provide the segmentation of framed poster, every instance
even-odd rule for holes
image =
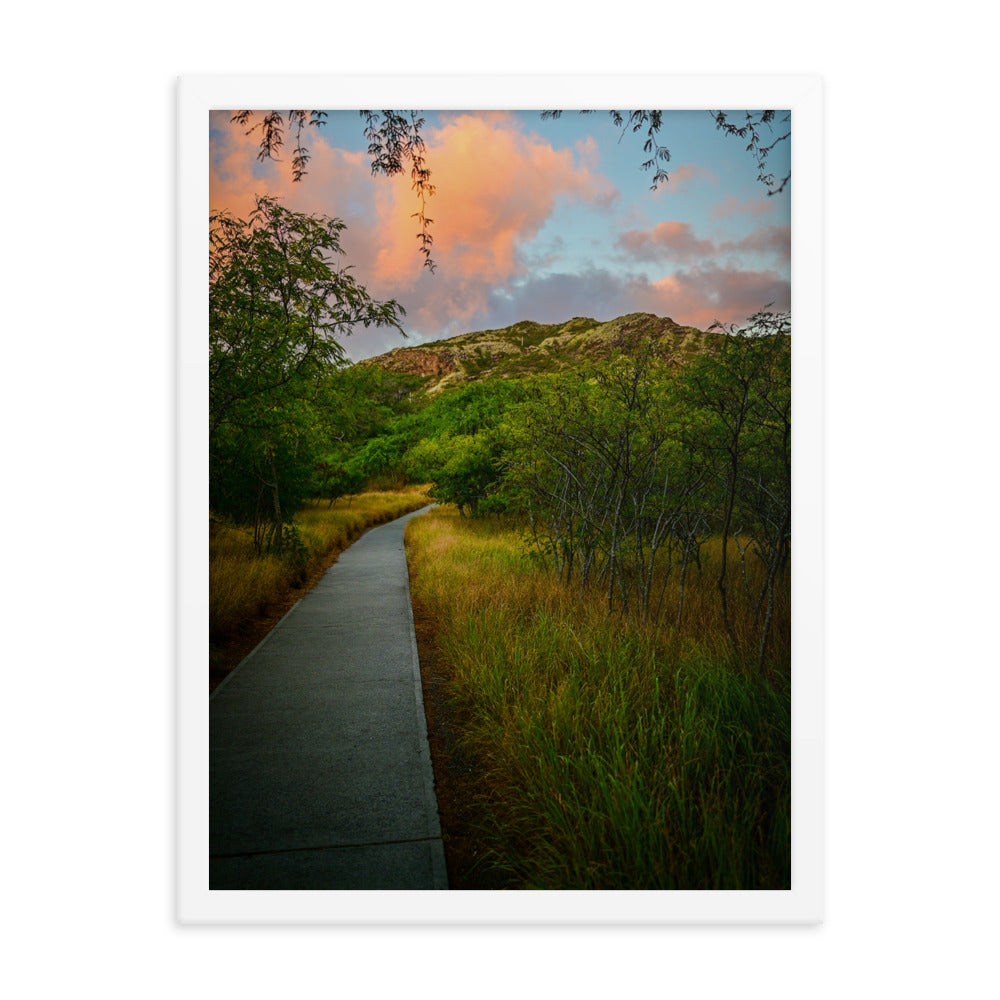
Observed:
[[[607,923],[818,922],[823,914],[822,117],[820,80],[809,77],[258,77],[183,77],[178,88],[178,918],[183,922]],[[268,572],[289,577],[283,598],[247,590]]]

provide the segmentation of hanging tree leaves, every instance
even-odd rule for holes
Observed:
[[[251,123],[244,134],[250,135],[259,130],[261,136],[257,160],[280,160],[280,151],[284,143],[285,118],[278,110],[263,112],[260,121],[253,121],[254,112],[250,110],[240,110],[233,114],[231,121],[243,126]],[[293,181],[298,182],[307,172],[305,168],[312,155],[303,142],[303,132],[308,127],[319,127],[326,123],[327,111],[288,110],[288,128],[294,131],[294,145],[292,163]]]
[[[747,140],[746,150],[754,156],[758,170],[758,180],[768,188],[768,195],[771,196],[782,192],[792,177],[790,171],[779,183],[767,165],[768,156],[780,143],[790,139],[791,129],[773,138],[771,142],[765,144],[762,139],[765,126],[769,135],[773,135],[773,125],[776,113],[773,109],[757,112],[746,111],[742,125],[737,125],[730,121],[726,112],[720,111],[711,112],[717,128],[726,134],[741,139]],[[789,124],[791,116],[789,112],[781,120],[782,125]]]
[[[427,215],[427,201],[436,193],[426,158],[426,145],[422,135],[426,122],[418,111],[361,110],[373,175],[398,176],[410,169],[411,185],[420,206],[411,216],[418,224],[418,252],[424,257],[424,266],[433,273],[437,269],[432,256],[433,237],[430,231],[433,219]],[[244,128],[247,135],[260,132],[257,160],[280,160],[287,129],[293,135],[292,178],[297,183],[306,173],[311,154],[303,139],[307,128],[324,126],[327,112],[315,110],[263,111],[241,110],[232,114],[231,121]],[[747,141],[747,151],[753,155],[758,169],[758,180],[767,187],[769,196],[782,192],[790,181],[790,171],[779,183],[767,166],[768,156],[780,143],[790,139],[790,129],[766,142],[773,130],[776,114],[774,110],[746,111],[744,122],[738,125],[729,120],[729,112],[710,111],[716,127],[727,134]],[[644,132],[642,171],[654,171],[650,190],[655,191],[670,179],[665,166],[671,159],[671,152],[660,140],[664,112],[660,110],[609,110],[610,119],[622,136]],[[564,113],[560,110],[541,111],[541,119],[558,119]],[[790,115],[785,115],[782,124],[790,122]],[[582,110],[580,114],[593,114],[593,110]]]
[[[430,230],[433,219],[427,216],[427,200],[436,193],[425,157],[425,142],[421,134],[426,120],[416,111],[409,112],[360,110],[359,114],[365,121],[364,135],[368,142],[372,174],[390,177],[403,174],[409,164],[412,186],[419,203],[419,209],[411,215],[419,224],[418,249],[424,258],[424,266],[433,272],[437,267],[431,256],[433,240]],[[231,121],[245,128],[245,134],[260,133],[258,161],[279,160],[285,137],[286,117],[278,110],[261,111],[241,110],[232,114]],[[294,135],[292,166],[293,181],[298,183],[306,173],[306,165],[311,158],[311,153],[303,141],[303,133],[309,127],[322,127],[328,112],[321,111],[289,110],[287,114],[287,127]]]

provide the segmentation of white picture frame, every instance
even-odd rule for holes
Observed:
[[[183,76],[177,90],[177,275],[177,704],[176,737],[177,789],[176,913],[180,923],[455,924],[594,924],[815,923],[823,920],[824,906],[824,481],[822,270],[823,232],[822,83],[812,76],[327,76],[275,77],[261,76]],[[406,891],[210,891],[208,861],[207,540],[207,231],[209,167],[208,111],[221,108],[300,107],[337,109],[399,107],[484,109],[653,107],[662,108],[789,108],[792,113],[792,289],[794,318],[793,397],[796,425],[793,447],[795,561],[793,571],[792,888],[786,891],[440,892]]]

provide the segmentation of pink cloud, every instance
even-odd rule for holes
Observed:
[[[790,259],[791,229],[786,225],[761,227],[739,240],[717,242],[696,237],[690,224],[677,221],[665,221],[648,230],[631,229],[624,232],[616,243],[626,254],[637,260],[668,260],[680,263],[687,263],[727,255],[753,254],[773,256],[783,260]]]
[[[210,206],[212,210],[227,209],[243,218],[253,207],[255,194],[269,194],[294,211],[345,218],[357,213],[373,196],[369,165],[365,154],[348,152],[330,145],[331,136],[326,129],[311,131],[307,140],[311,155],[305,178],[297,183],[292,180],[288,140],[278,160],[258,162],[259,137],[257,133],[245,136],[245,129],[229,122],[230,112],[212,112],[212,126],[219,128],[219,136],[213,143],[210,170]]]
[[[449,116],[442,127],[428,135],[426,157],[437,192],[427,205],[427,212],[433,219],[434,256],[443,272],[470,280],[483,279],[494,285],[523,270],[519,249],[537,234],[554,209],[558,197],[567,197],[593,204],[609,205],[618,194],[612,184],[586,163],[578,164],[571,150],[558,150],[539,136],[526,134],[512,115],[501,113]],[[420,271],[420,260],[415,252],[415,220],[410,217],[418,206],[408,177],[396,179],[378,201],[378,223],[385,239],[377,264],[377,277],[411,287]],[[583,161],[590,161],[593,150],[585,146]]]
[[[719,178],[717,174],[704,166],[692,163],[686,163],[672,169],[668,167],[668,182],[661,185],[656,189],[656,194],[666,194],[677,193],[681,190],[689,187],[692,182],[699,180],[703,180],[713,184],[718,184]]]
[[[787,225],[775,225],[758,228],[739,241],[720,244],[720,252],[754,253],[759,254],[770,254],[785,260],[790,260],[791,240],[791,228]]]
[[[610,206],[619,195],[615,186],[592,167],[593,149],[585,142],[578,158],[571,149],[556,149],[543,137],[525,132],[515,116],[502,112],[470,115],[460,113],[444,117],[441,128],[427,132],[426,158],[437,192],[426,204],[426,214],[432,218],[432,255],[438,267],[430,282],[416,248],[417,221],[410,216],[419,208],[408,176],[377,184],[371,229],[378,242],[371,273],[373,288],[391,288],[406,303],[408,324],[418,329],[442,331],[442,316],[446,316],[444,332],[463,332],[476,315],[484,314],[493,290],[530,270],[523,249],[538,234],[561,197],[600,207]]]
[[[583,166],[590,170],[597,170],[600,158],[599,147],[593,136],[587,136],[586,138],[578,140],[575,144],[575,148]]]
[[[253,196],[258,193],[273,193],[277,198],[284,194],[281,177],[274,164],[259,165],[257,158],[259,140],[255,135],[245,135],[246,130],[231,122],[232,111],[212,111],[210,115],[210,127],[218,133],[213,139],[210,159],[209,196],[210,211],[228,211],[237,217],[245,217],[253,207]]]
[[[255,194],[272,193],[294,210],[343,218],[348,226],[341,238],[354,275],[377,299],[396,298],[407,308],[404,327],[429,340],[528,318],[552,322],[583,314],[605,319],[641,309],[704,328],[714,320],[737,323],[773,300],[780,309],[790,302],[790,282],[778,272],[719,265],[720,254],[765,253],[787,259],[788,227],[766,226],[740,240],[723,243],[698,237],[688,223],[664,222],[648,230],[635,228],[622,235],[619,246],[634,260],[669,257],[683,269],[661,280],[593,268],[579,275],[541,274],[557,244],[527,249],[561,199],[603,209],[614,205],[619,192],[597,169],[596,151],[586,139],[574,149],[556,150],[545,137],[528,132],[516,117],[505,113],[448,115],[440,128],[426,131],[427,159],[438,192],[427,204],[438,270],[433,274],[424,269],[417,247],[416,201],[409,177],[372,178],[367,154],[337,148],[337,127],[362,129],[364,124],[345,119],[310,135],[311,160],[304,181],[292,183],[289,163],[258,164],[256,136],[244,136],[224,112],[215,113],[210,189],[211,207],[246,217]],[[344,345],[353,357],[363,357],[402,344],[398,331],[358,330]]]
[[[740,202],[734,195],[730,195],[723,201],[712,208],[711,215],[715,218],[728,218],[739,214],[760,215],[768,214],[773,211],[777,203],[765,196],[750,198]]]
[[[342,263],[350,265],[376,298],[391,298],[394,292],[369,286],[379,246],[377,231],[372,223],[381,183],[372,180],[367,155],[361,152],[349,152],[331,145],[329,140],[337,138],[325,129],[311,132],[308,141],[311,156],[305,177],[299,182],[292,181],[288,151],[280,162],[257,162],[258,138],[245,136],[240,128],[229,123],[230,112],[214,112],[212,125],[220,130],[213,143],[210,171],[210,211],[227,210],[237,217],[246,218],[254,206],[255,196],[267,194],[278,199],[289,209],[309,214],[341,218],[348,224],[340,240],[345,251]]]
[[[670,316],[679,322],[705,329],[714,322],[739,323],[769,304],[776,310],[790,309],[791,291],[788,279],[774,271],[750,271],[709,265],[686,271],[681,271],[651,283],[638,297],[647,303],[648,311]]]
[[[705,329],[715,321],[739,324],[771,302],[776,310],[788,309],[792,298],[788,279],[774,271],[749,271],[728,267],[705,266],[680,271],[664,279],[653,281],[643,275],[626,276],[603,269],[591,269],[581,273],[532,275],[491,298],[487,312],[479,317],[476,329],[504,326],[519,320],[530,319],[540,322],[562,322],[573,316],[582,315],[604,321],[631,312],[643,311],[670,317],[680,323]]]
[[[638,259],[669,259],[681,262],[686,262],[701,257],[710,256],[717,252],[716,247],[711,241],[696,238],[690,224],[677,221],[663,221],[650,230],[628,230],[619,237],[617,243],[629,255]]]

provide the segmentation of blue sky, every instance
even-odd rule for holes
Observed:
[[[719,132],[707,110],[665,112],[659,142],[670,150],[669,180],[651,192],[652,172],[642,171],[644,133],[620,133],[605,110],[587,115],[567,110],[559,120],[542,120],[539,112],[425,112],[426,159],[438,192],[428,203],[436,272],[423,269],[412,214],[418,207],[408,178],[371,177],[361,119],[357,112],[331,112],[324,127],[307,135],[312,158],[305,178],[293,184],[288,162],[257,162],[256,139],[229,122],[228,112],[214,112],[211,125],[211,206],[246,216],[256,194],[273,194],[291,208],[343,218],[348,227],[342,240],[356,277],[378,298],[394,298],[406,308],[405,328],[413,344],[529,319],[557,323],[583,314],[602,321],[632,311],[651,312],[704,328],[714,320],[735,324],[771,302],[778,309],[790,309],[790,188],[769,198],[745,142]],[[395,331],[359,329],[344,344],[355,361],[405,343]],[[788,172],[789,142],[783,142],[771,154],[771,169],[780,179]]]

